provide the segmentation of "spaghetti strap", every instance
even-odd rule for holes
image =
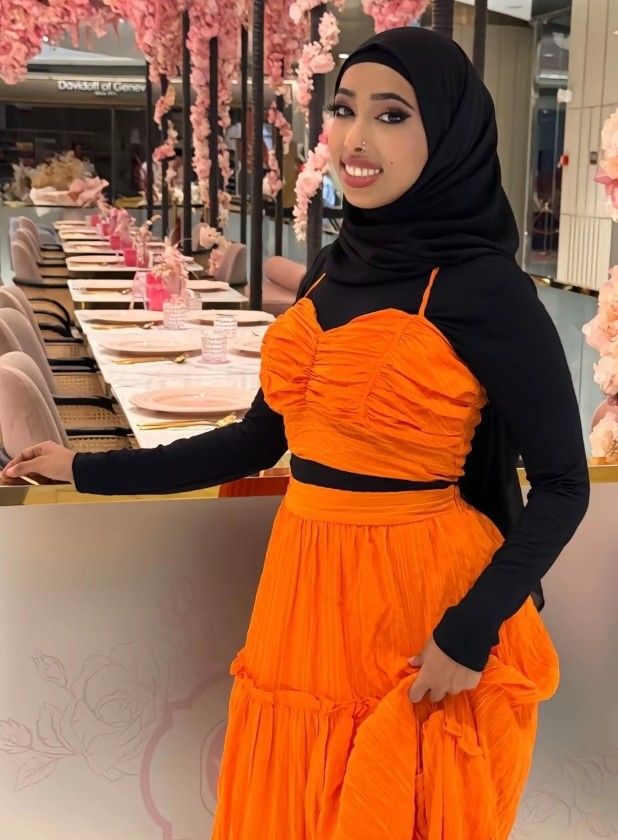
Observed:
[[[318,285],[325,277],[326,275],[325,273],[321,273],[323,274],[312,284],[303,297],[307,297]]]
[[[421,304],[418,315],[425,318],[425,312],[428,302],[431,291],[435,280],[439,272],[439,267],[433,268],[433,270],[426,288],[424,292]]]

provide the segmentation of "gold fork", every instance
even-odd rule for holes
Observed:
[[[160,430],[182,428],[196,426],[211,426],[222,427],[230,424],[236,421],[236,414],[232,413],[220,419],[213,423],[209,422],[208,418],[191,420],[163,421],[155,421],[148,423],[142,423],[136,425],[141,430]]]
[[[187,354],[181,354],[175,357],[167,356],[162,356],[142,357],[126,359],[115,359],[112,361],[116,364],[125,365],[138,364],[152,362],[171,361],[177,364],[183,363],[187,360],[188,356]]]

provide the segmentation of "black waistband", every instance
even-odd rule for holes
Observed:
[[[338,470],[313,461],[308,460],[292,455],[290,462],[291,475],[297,480],[303,483],[334,489],[371,492],[384,492],[418,490],[441,489],[452,486],[454,482],[439,480],[424,482],[365,475]]]

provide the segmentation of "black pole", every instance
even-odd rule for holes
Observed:
[[[168,163],[165,159],[161,164],[161,209],[162,219],[161,224],[163,237],[167,237],[169,230],[169,190],[166,179],[168,168]],[[168,77],[161,74],[161,95],[165,97],[169,84]],[[167,117],[164,117],[162,122],[161,131],[161,143],[165,143],[167,138],[167,129],[166,125]]]
[[[276,196],[275,205],[275,255],[282,255],[283,223],[283,187]],[[279,129],[275,129],[275,153],[280,173],[281,180],[283,181],[283,141],[281,133]],[[281,94],[276,97],[276,108],[283,113],[284,105],[284,98]]]
[[[487,28],[488,10],[488,5],[487,0],[475,0],[474,40],[473,45],[473,64],[482,81],[484,78]]]
[[[309,109],[308,140],[309,149],[314,149],[317,145],[322,128],[325,99],[325,74],[317,74],[313,77],[314,87]],[[320,189],[310,202],[308,210],[307,237],[307,266],[311,264],[322,247],[323,201],[322,192]],[[311,41],[319,41],[319,22],[327,6],[323,4],[312,9],[310,13],[311,29]]]
[[[209,145],[210,168],[209,181],[209,225],[218,229],[218,200],[219,178],[218,147],[219,132],[218,119],[218,38],[211,38],[209,45],[209,84],[210,96],[208,117],[210,126]]]
[[[192,128],[190,115],[191,101],[191,87],[190,83],[191,65],[191,59],[187,41],[189,34],[190,23],[188,11],[184,11],[182,20],[183,54],[182,80],[183,98],[183,207],[182,238],[183,254],[192,255],[192,206],[191,195],[192,173]]]
[[[432,11],[432,26],[433,30],[442,34],[451,39],[453,38],[454,2],[454,0],[434,0]]]
[[[248,181],[247,176],[248,154],[248,134],[250,130],[247,117],[248,107],[248,29],[241,25],[241,134],[239,190],[240,194],[240,242],[245,245],[247,241],[247,193]]]
[[[111,144],[110,153],[111,157],[110,164],[111,174],[110,181],[111,203],[115,202],[117,191],[117,153],[116,136],[117,132],[116,127],[116,112],[115,108],[111,108],[111,119],[110,128]]]
[[[153,123],[153,97],[152,84],[150,80],[150,67],[148,63],[146,66],[146,215],[149,220],[154,214],[153,187],[154,176],[153,161],[154,142]]]
[[[251,250],[250,273],[250,309],[262,310],[262,268],[263,180],[263,123],[264,101],[264,0],[254,0],[253,5],[252,50],[252,97],[253,119],[252,154],[251,189]]]

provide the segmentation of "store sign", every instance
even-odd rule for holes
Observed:
[[[57,87],[58,91],[68,93],[88,93],[98,96],[119,96],[125,94],[144,94],[146,90],[146,85],[144,81],[130,81],[95,79],[76,79],[72,80],[66,79],[57,80]]]

